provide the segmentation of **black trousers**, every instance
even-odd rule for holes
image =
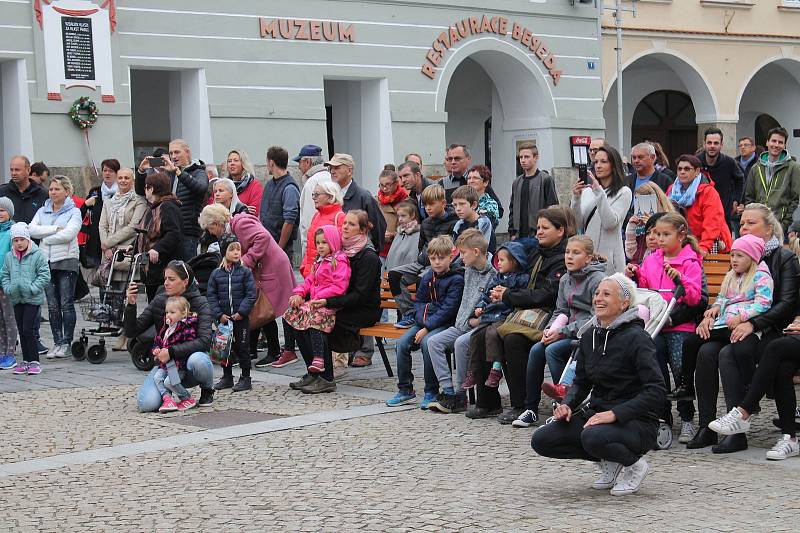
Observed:
[[[559,459],[580,459],[593,461],[604,460],[629,466],[635,463],[655,445],[658,426],[656,422],[634,420],[624,423],[600,424],[584,429],[584,425],[593,412],[585,412],[573,416],[570,421],[556,421],[541,427],[533,434],[531,445],[538,455]]]
[[[763,352],[758,366],[751,382],[750,389],[739,405],[751,413],[757,409],[759,402],[770,389],[772,389],[783,433],[795,437],[796,433],[795,411],[797,404],[793,376],[800,368],[800,336],[788,336],[773,340]]]
[[[19,303],[13,306],[14,312],[14,316],[20,337],[20,342],[24,362],[30,362],[39,361],[36,324],[37,322],[36,318],[40,313],[40,306],[31,304]]]
[[[528,354],[534,343],[521,334],[510,334],[503,338],[504,351],[503,355],[505,359],[504,370],[506,380],[509,390],[511,407],[515,409],[524,409],[526,392],[526,378]],[[501,399],[498,388],[486,387],[484,383],[488,376],[492,363],[486,362],[487,340],[487,328],[472,333],[470,340],[471,358],[477,358],[482,363],[477,368],[475,375],[476,381],[476,406],[492,410],[499,409],[501,405]],[[471,353],[474,347],[476,353]]]
[[[268,347],[268,354],[280,355],[280,347],[278,325],[276,318],[258,330],[254,330],[250,336],[249,342],[251,355],[256,355],[260,333],[263,333],[267,341]]]
[[[329,334],[313,329],[307,330],[295,330],[295,339],[307,368],[312,363],[314,356],[314,345],[318,345],[320,338],[323,343],[322,356],[324,360],[325,369],[321,376],[328,381],[334,381],[333,370],[333,358],[330,343]]]
[[[250,377],[251,367],[251,361],[249,345],[249,321],[246,317],[241,320],[233,322],[233,340],[231,348],[232,352],[231,363],[235,360],[239,363],[242,377]],[[224,375],[232,375],[232,363],[222,368]]]

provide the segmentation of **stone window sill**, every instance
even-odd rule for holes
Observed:
[[[777,6],[777,9],[781,11],[791,12],[795,12],[800,13],[800,4],[794,4],[792,5],[781,5]]]
[[[704,7],[717,7],[737,9],[751,9],[755,4],[755,0],[700,0],[700,4]]]

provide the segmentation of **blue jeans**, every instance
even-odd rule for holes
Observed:
[[[412,364],[411,349],[415,336],[422,328],[416,325],[406,331],[406,333],[396,342],[396,355],[398,379],[398,390],[403,393],[411,393],[413,389],[414,376],[412,370]],[[443,327],[430,331],[422,340],[420,344],[423,355],[425,387],[425,393],[437,394],[439,390],[439,382],[436,376],[428,351],[428,340],[434,335],[447,329]]]
[[[45,294],[47,299],[49,319],[54,345],[71,344],[76,323],[76,314],[74,302],[75,289],[78,273],[73,271],[61,270],[51,270],[51,281],[45,286]]]
[[[534,344],[529,353],[526,371],[526,391],[525,408],[538,412],[538,408],[541,398],[541,388],[544,378],[544,368],[546,363],[550,371],[553,381],[557,382],[563,372],[571,351],[570,346],[572,339],[567,338],[556,341],[547,346],[541,342]]]
[[[199,385],[201,389],[213,389],[213,365],[208,355],[203,352],[196,352],[191,354],[187,361],[186,373],[182,380],[182,384],[187,390]],[[159,370],[158,365],[150,371],[137,393],[137,406],[140,412],[154,412],[158,410],[162,402],[162,398],[158,391],[154,377]]]
[[[187,262],[198,255],[198,251],[199,239],[195,238],[184,237],[181,242],[181,255],[183,260]]]

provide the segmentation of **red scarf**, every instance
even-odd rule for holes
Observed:
[[[393,206],[398,203],[404,200],[408,197],[408,193],[406,189],[402,186],[398,185],[397,189],[394,194],[389,195],[385,193],[381,190],[379,190],[377,197],[379,201],[382,205],[389,205]]]

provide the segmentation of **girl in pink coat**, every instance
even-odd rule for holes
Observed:
[[[310,330],[313,359],[308,371],[312,373],[320,373],[325,370],[323,356],[324,338],[320,332],[330,333],[335,323],[335,310],[326,307],[312,306],[310,302],[344,295],[348,289],[351,273],[348,257],[342,251],[341,236],[337,227],[330,225],[324,225],[315,232],[315,242],[317,255],[310,272],[303,283],[294,289],[294,294],[289,301],[290,309],[284,314],[284,320],[296,330]],[[307,296],[309,301],[304,301]]]
[[[261,223],[256,216],[243,212],[233,217],[230,222],[231,230],[240,242],[242,250],[242,263],[252,271],[256,284],[269,300],[277,317],[281,316],[288,307],[288,301],[296,284],[291,264],[286,254]],[[273,320],[264,327],[270,353],[278,354],[280,350],[277,322]],[[251,355],[255,352],[258,337],[255,333],[251,338]]]

